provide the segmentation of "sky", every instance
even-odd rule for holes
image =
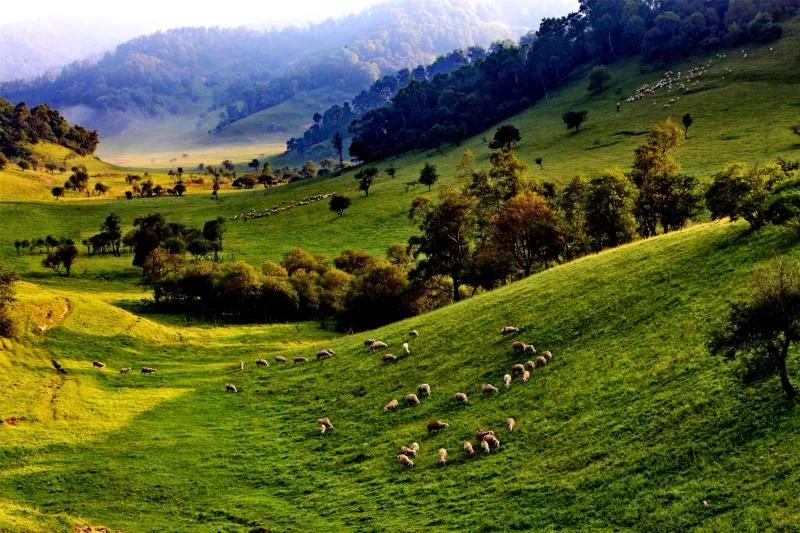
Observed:
[[[16,0],[4,5],[0,14],[0,25],[55,18],[66,22],[73,21],[107,23],[112,26],[122,26],[135,27],[147,31],[185,26],[279,26],[320,21],[330,17],[338,17],[359,11],[377,3],[381,0],[217,0],[135,0],[131,2],[122,2],[118,0]]]

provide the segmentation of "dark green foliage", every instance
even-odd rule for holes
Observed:
[[[0,266],[0,337],[4,337],[8,338],[16,336],[18,332],[17,324],[14,319],[11,312],[11,307],[15,300],[15,293],[14,284],[18,279],[17,274],[13,271]]]
[[[594,67],[589,74],[589,78],[590,82],[587,90],[593,94],[597,94],[601,92],[605,89],[607,83],[611,78],[610,73],[607,67],[600,65]]]
[[[627,177],[618,172],[609,171],[594,177],[589,181],[586,193],[586,226],[588,235],[591,240],[593,249],[598,250],[609,247],[614,247],[632,241],[636,235],[636,221],[633,214],[635,193],[634,187]]]
[[[563,114],[562,119],[567,129],[574,129],[577,134],[580,130],[580,127],[587,118],[588,112],[584,110],[585,111],[568,111]]]
[[[16,158],[27,168],[31,165],[26,159],[30,155],[25,143],[35,144],[41,141],[46,141],[63,146],[82,155],[87,155],[93,153],[99,141],[97,132],[87,130],[79,126],[70,125],[57,111],[45,105],[40,105],[30,108],[23,102],[16,105],[0,97],[0,153],[7,157]]]
[[[65,189],[64,187],[56,186],[51,189],[51,193],[53,197],[57,200],[63,197],[65,193]]]
[[[78,255],[78,250],[73,244],[64,242],[66,243],[60,244],[43,259],[42,265],[59,273],[62,267],[63,268],[66,276],[69,276],[71,272],[72,266]]]
[[[682,123],[684,127],[684,138],[688,140],[688,131],[691,126],[693,123],[693,118],[691,114],[689,113],[685,113],[682,118]]]
[[[339,195],[335,195],[330,198],[329,204],[329,209],[334,212],[335,212],[341,217],[343,213],[351,204],[351,200],[344,196]]]
[[[436,167],[430,163],[426,163],[421,170],[418,182],[428,187],[429,192],[433,184],[438,180],[439,176]]]
[[[754,229],[760,228],[768,221],[767,214],[773,190],[780,182],[786,179],[791,171],[787,171],[778,163],[773,163],[766,165],[757,165],[751,167],[737,163],[728,166],[721,172],[714,175],[712,183],[707,190],[705,196],[707,206],[711,213],[713,220],[727,217],[734,221],[740,218],[747,220]]]
[[[750,382],[763,380],[778,375],[785,393],[792,400],[797,395],[787,373],[787,360],[791,346],[800,340],[800,269],[797,264],[788,264],[782,261],[772,270],[759,272],[749,295],[746,299],[732,303],[726,322],[712,336],[708,345],[711,353],[724,356],[730,359],[738,358],[742,364],[744,378]]]
[[[365,196],[368,196],[369,190],[378,174],[378,169],[374,167],[369,167],[361,170],[354,176],[356,181],[358,181],[358,188],[365,193]]]
[[[489,146],[491,149],[496,150],[500,149],[505,150],[510,150],[516,147],[517,143],[519,143],[521,139],[520,132],[516,127],[510,124],[500,126],[496,131],[493,139]]]

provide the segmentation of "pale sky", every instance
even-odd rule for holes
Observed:
[[[383,0],[190,0],[135,0],[131,1],[109,0],[15,0],[4,4],[0,13],[0,25],[43,19],[60,19],[66,22],[73,21],[105,23],[115,26],[129,26],[151,31],[186,26],[263,26],[297,24],[320,21],[330,17],[338,17],[357,12]]]

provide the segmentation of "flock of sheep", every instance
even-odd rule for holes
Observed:
[[[155,368],[146,366],[141,368],[141,374],[153,374],[158,372]],[[94,368],[102,369],[106,367],[106,365],[103,361],[95,360],[91,362]],[[119,374],[129,374],[133,368],[130,367],[125,367],[120,369]]]
[[[246,222],[251,219],[256,219],[270,216],[290,209],[294,207],[302,206],[327,199],[335,195],[335,192],[309,196],[294,202],[283,202],[280,206],[267,208],[257,211],[253,209],[249,212],[229,217],[233,221],[241,219]]]

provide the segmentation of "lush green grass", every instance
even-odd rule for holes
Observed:
[[[20,290],[27,307],[71,305],[64,321],[44,338],[9,344],[0,354],[2,396],[0,414],[22,418],[18,426],[1,426],[0,527],[14,530],[67,529],[74,520],[130,531],[161,530],[245,531],[258,525],[279,530],[296,528],[409,530],[429,527],[440,530],[535,529],[746,530],[791,529],[800,517],[797,445],[800,427],[795,408],[784,404],[777,381],[743,390],[725,362],[708,355],[703,346],[711,321],[717,318],[727,298],[742,289],[754,267],[774,261],[775,254],[800,257],[795,235],[781,228],[748,235],[744,225],[708,224],[573,262],[488,294],[370,333],[397,349],[412,326],[420,331],[409,358],[389,367],[362,351],[360,335],[327,340],[338,353],[331,361],[257,369],[252,362],[256,357],[314,352],[307,344],[330,336],[310,325],[218,328],[165,325],[115,309],[87,292],[43,291],[27,284]],[[518,383],[494,397],[479,397],[478,388],[484,381],[496,384],[518,358],[498,330],[507,323],[525,328],[520,337],[556,355],[528,384]],[[465,459],[460,448],[478,426],[497,429],[502,445],[498,453],[475,459]],[[381,406],[414,390],[419,382],[430,382],[434,394],[419,407],[384,413]],[[418,440],[422,448],[415,470],[403,472],[394,461],[397,446]],[[117,375],[120,366],[157,366],[156,376]],[[445,418],[451,426],[439,435],[427,436],[424,425],[432,418]],[[313,421],[329,415],[337,430],[320,436]],[[444,469],[435,465],[438,447],[450,450],[451,462]],[[472,396],[469,406],[457,407],[452,395],[461,389]],[[49,364],[55,357],[70,373],[60,378]],[[501,427],[508,415],[520,424],[511,435]],[[241,387],[238,395],[224,393],[226,381]],[[100,372],[90,365],[98,357],[110,366]],[[239,359],[249,362],[243,373],[236,368]]]

